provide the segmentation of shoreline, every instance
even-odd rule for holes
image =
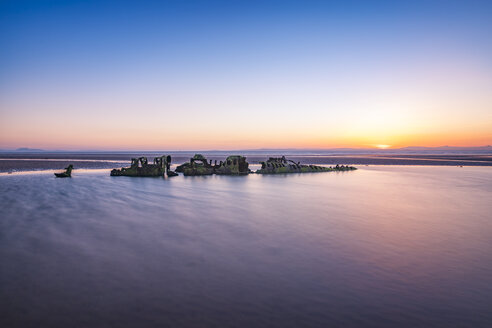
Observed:
[[[434,165],[436,164],[428,165],[398,164],[366,164],[362,165],[354,165],[359,170],[381,168],[420,168],[427,168],[431,167],[440,168],[452,168],[461,169],[465,168],[470,169],[476,168],[476,169],[492,167],[492,165]],[[45,169],[22,170],[0,171],[0,177],[27,175],[52,175],[63,170],[59,168],[43,168]],[[76,168],[72,170],[76,174],[103,174],[109,176],[111,171],[114,168]],[[251,164],[253,172],[241,176],[258,175],[254,172],[262,166],[258,164]],[[303,174],[301,173],[287,173],[283,174],[266,174],[269,175],[290,175]],[[345,173],[342,171],[336,171],[330,172],[311,172],[314,173]],[[194,176],[187,177],[180,173],[179,176],[187,178],[191,178]],[[320,164],[326,167],[331,166],[326,164]],[[173,171],[177,165],[172,165]],[[129,177],[132,178],[143,178],[141,177]],[[206,176],[197,176],[200,177],[208,177]],[[156,178],[163,178],[161,177],[153,177]]]
[[[330,166],[338,165],[364,166],[368,165],[373,166],[458,166],[473,166],[492,167],[492,155],[421,155],[409,155],[405,154],[395,155],[309,155],[298,154],[286,156],[289,159],[293,159],[304,164]],[[55,170],[60,170],[72,163],[75,169],[113,169],[127,166],[132,157],[146,156],[150,159],[163,154],[146,153],[122,154],[118,155],[110,154],[74,154],[64,153],[62,154],[10,154],[0,154],[0,173]],[[262,161],[276,154],[266,155],[253,155],[245,154],[250,165],[257,165]],[[174,156],[171,152],[173,166],[189,161],[190,156],[181,154]],[[208,160],[224,160],[224,155],[207,155]]]

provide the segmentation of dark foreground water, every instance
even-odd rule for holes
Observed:
[[[434,167],[388,166],[383,167],[362,167],[354,172],[295,175],[228,177],[224,176],[159,178],[110,177],[107,171],[75,171],[72,179],[56,179],[49,173],[0,175],[0,327],[492,327],[492,169],[487,167]]]

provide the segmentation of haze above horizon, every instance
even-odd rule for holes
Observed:
[[[492,144],[492,3],[488,1],[336,2],[316,1],[141,1],[20,1],[0,2],[0,149],[33,148],[75,150],[220,149],[297,148],[308,149],[353,148],[391,149],[412,146],[432,147],[446,145],[468,147]]]

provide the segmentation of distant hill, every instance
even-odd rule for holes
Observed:
[[[43,152],[46,150],[41,149],[37,149],[24,147],[22,148],[18,148],[14,151],[19,152]]]
[[[429,147],[404,147],[397,150],[408,151],[420,151],[422,150],[427,151],[431,150],[438,151],[492,151],[492,146],[490,145],[486,145],[488,146],[470,147],[461,147],[451,146]]]
[[[327,148],[323,149],[317,148],[276,148],[239,149],[231,150],[168,150],[121,150],[117,151],[105,150],[49,150],[23,147],[12,150],[8,150],[4,149],[0,150],[1,153],[69,153],[73,154],[80,153],[85,153],[108,154],[115,153],[138,154],[160,153],[173,154],[192,154],[196,153],[211,154],[230,154],[235,153],[249,155],[331,155],[360,155],[369,154],[378,155],[389,154],[393,155],[400,154],[416,155],[420,154],[425,155],[443,155],[447,154],[452,155],[468,154],[487,155],[492,155],[492,145],[486,145],[488,146],[469,147],[441,146],[437,147],[424,147],[414,146],[399,148],[377,149],[379,148]]]

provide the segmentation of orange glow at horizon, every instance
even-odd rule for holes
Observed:
[[[361,148],[392,149],[415,146],[428,147],[450,146],[467,147],[485,146],[492,144],[492,134],[482,131],[454,133],[427,133],[403,135],[368,135],[332,134],[319,137],[316,130],[311,133],[304,132],[294,133],[279,131],[272,133],[261,131],[254,133],[254,131],[212,131],[206,128],[199,132],[187,131],[159,131],[133,128],[133,130],[115,128],[102,130],[94,129],[84,135],[68,129],[44,129],[38,128],[9,131],[7,126],[0,135],[0,148],[9,148],[13,149],[23,147],[59,150],[228,150],[274,148],[322,149],[339,148]]]
[[[0,149],[12,149],[24,147],[54,150],[228,150],[271,148],[327,149],[332,148],[360,148],[391,149],[414,146],[429,147],[447,146],[470,147],[492,145],[492,111],[487,112],[487,102],[482,100],[475,116],[458,109],[446,110],[442,104],[433,113],[426,110],[417,111],[413,108],[425,108],[425,103],[409,102],[404,105],[394,97],[388,98],[381,105],[376,98],[373,105],[351,103],[353,114],[334,111],[322,111],[323,106],[314,104],[318,109],[310,115],[297,115],[298,105],[291,107],[285,115],[277,116],[277,109],[262,112],[263,116],[247,114],[238,117],[236,111],[215,111],[212,116],[206,117],[206,106],[200,107],[193,103],[184,108],[181,115],[164,115],[159,112],[159,107],[149,109],[144,116],[133,115],[135,104],[122,111],[112,108],[96,107],[98,114],[90,117],[83,109],[72,111],[69,120],[54,120],[53,116],[62,110],[46,108],[26,116],[21,112],[3,115],[0,121]],[[261,103],[250,106],[261,108]],[[283,103],[279,103],[276,108],[280,108]]]

